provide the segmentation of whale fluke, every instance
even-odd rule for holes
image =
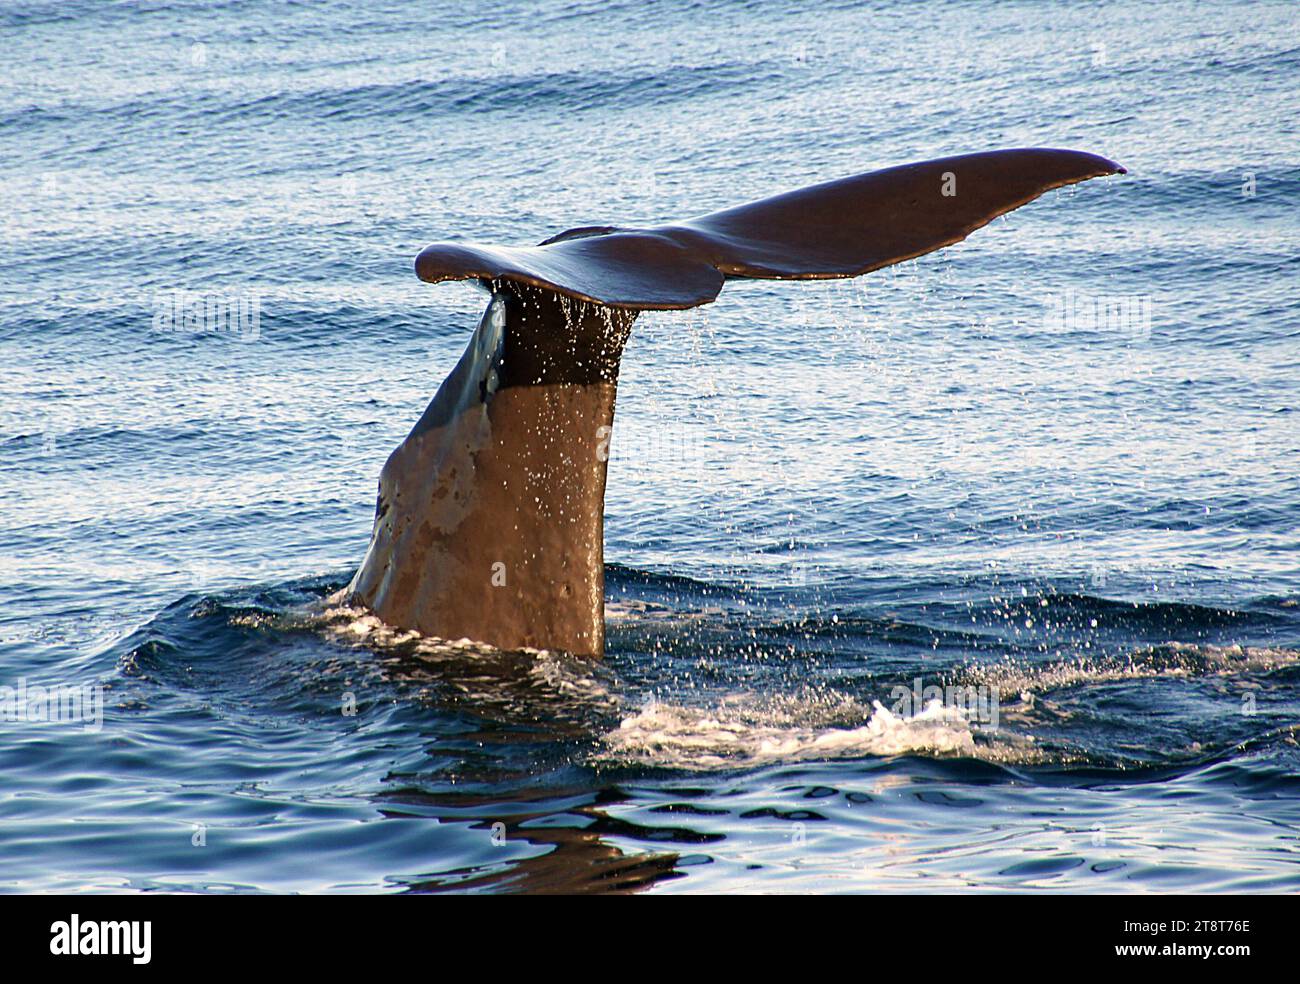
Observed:
[[[506,649],[545,648],[586,655],[604,653],[603,500],[619,365],[634,320],[640,310],[689,308],[715,300],[727,278],[822,279],[852,277],[941,248],[1051,189],[1125,169],[1097,155],[1062,150],[1026,149],[973,154],[901,166],[810,187],[650,230],[585,225],[529,247],[434,244],[418,254],[415,271],[425,281],[476,279],[493,297],[465,352],[406,439],[383,467],[370,548],[345,594],[394,627],[453,640],[467,638]]]
[[[951,245],[987,223],[1053,189],[1094,177],[1125,172],[1117,163],[1095,155],[1068,150],[1022,149],[971,154],[900,166],[816,185],[700,217],[646,230],[596,225],[570,230],[533,247],[504,247],[437,243],[426,247],[415,260],[418,277],[429,282],[458,279],[519,282],[592,303],[636,310],[689,308],[715,300],[726,278],[823,279],[853,277]]]

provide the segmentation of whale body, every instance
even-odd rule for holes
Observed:
[[[1054,188],[1125,170],[1114,162],[1092,154],[1053,149],[1018,149],[957,156],[881,170],[813,186],[678,223],[645,229],[598,225],[572,229],[531,248],[439,243],[426,247],[415,260],[416,274],[425,281],[473,280],[491,292],[490,302],[466,350],[414,427],[383,466],[370,546],[345,595],[394,627],[451,640],[468,639],[504,649],[537,648],[599,657],[604,649],[603,512],[607,462],[621,356],[638,311],[688,308],[712,302],[729,278],[822,279],[853,277],[939,249]]]

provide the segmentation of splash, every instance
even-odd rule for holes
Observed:
[[[508,652],[470,639],[449,640],[391,627],[369,611],[344,604],[334,604],[321,610],[314,619],[319,630],[335,644],[371,650],[391,678],[414,682],[437,683],[485,713],[534,717],[540,712],[561,721],[620,712],[623,703],[612,686],[607,669],[598,662],[553,651],[527,648]]]
[[[327,637],[338,643],[368,646],[380,650],[408,647],[424,655],[433,656],[446,656],[475,654],[488,655],[498,652],[494,647],[468,639],[451,640],[422,635],[414,630],[402,630],[390,626],[366,609],[338,603],[324,609],[318,616],[320,627]],[[331,601],[341,598],[345,592],[339,592]]]
[[[818,694],[762,699],[752,695],[736,695],[709,709],[650,701],[602,738],[598,761],[688,770],[730,769],[813,759],[889,756],[912,752],[974,755],[976,746],[969,724],[961,712],[934,701],[913,717],[899,717],[875,700],[869,709],[845,696]]]

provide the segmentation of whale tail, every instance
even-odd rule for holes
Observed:
[[[1023,149],[971,154],[900,166],[812,186],[682,222],[646,229],[594,226],[570,230],[533,247],[504,247],[437,243],[424,249],[415,260],[416,275],[427,282],[460,279],[527,284],[598,305],[637,310],[689,308],[715,300],[727,278],[822,279],[853,277],[951,245],[994,219],[1054,189],[1094,177],[1125,172],[1119,164],[1095,155],[1067,150]]]
[[[603,652],[603,499],[619,364],[632,323],[640,310],[682,309],[712,302],[728,278],[821,279],[852,277],[941,248],[1051,189],[1124,170],[1095,154],[1030,148],[974,154],[897,167],[809,187],[693,219],[647,229],[595,226],[572,229],[531,248],[436,243],[421,251],[414,266],[423,281],[474,279],[492,291],[492,299],[462,358],[383,470],[370,548],[348,591],[390,625],[448,639],[467,638],[506,649],[545,648],[598,656]]]

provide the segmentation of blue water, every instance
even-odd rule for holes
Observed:
[[[27,891],[846,891],[1294,891],[1300,888],[1300,162],[1300,13],[1293,4],[689,3],[390,4],[14,1],[0,6],[0,217],[0,686],[102,687],[100,721],[0,719],[0,889]],[[943,252],[850,283],[731,283],[712,307],[640,318],[623,364],[606,514],[610,653],[601,665],[408,641],[323,599],[347,581],[367,546],[378,472],[462,350],[485,302],[475,290],[418,283],[410,263],[435,238],[531,243],[578,224],[668,221],[829,178],[948,154],[1029,144],[1069,147],[1112,156],[1131,173],[1051,194]],[[258,302],[256,331],[156,331],[159,299],[178,289]],[[1052,297],[1128,298],[1150,317],[1121,325],[1051,318]],[[953,707],[897,704],[915,683],[978,688],[998,720]]]

